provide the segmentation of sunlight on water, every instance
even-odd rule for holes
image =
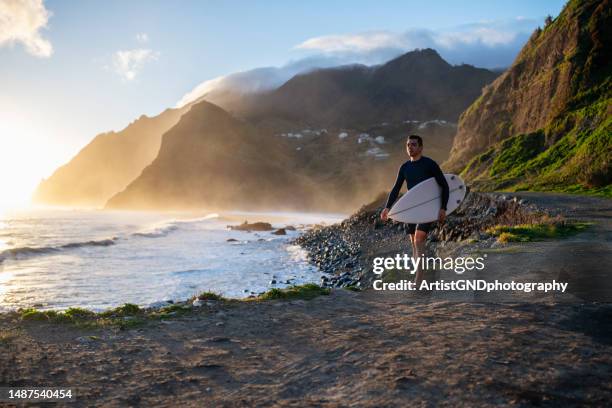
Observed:
[[[161,301],[186,299],[203,291],[211,290],[229,297],[244,297],[278,287],[320,281],[321,272],[307,263],[307,253],[289,242],[305,230],[299,226],[323,222],[330,223],[341,220],[342,215],[289,213],[234,213],[220,214],[109,212],[90,210],[68,211],[67,210],[21,212],[3,220],[0,235],[0,311],[28,307],[59,309],[75,306],[99,310],[120,305],[127,302],[147,306]],[[270,231],[244,231],[228,230],[227,225],[241,224],[246,218],[249,222],[268,221],[276,228],[293,225],[297,231],[287,230],[287,235],[275,235]]]

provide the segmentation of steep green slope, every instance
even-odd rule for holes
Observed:
[[[462,115],[450,158],[444,167],[457,171],[462,170],[462,175],[480,189],[533,190],[546,190],[587,193],[610,196],[612,143],[612,71],[608,59],[612,52],[609,40],[612,36],[612,9],[610,1],[570,1],[560,15],[542,30],[536,30],[510,69],[484,91],[480,98]]]

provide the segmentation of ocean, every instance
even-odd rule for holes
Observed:
[[[98,311],[128,303],[146,307],[169,301],[184,300],[203,291],[212,291],[231,298],[242,298],[274,288],[319,281],[322,274],[307,262],[306,252],[289,242],[313,224],[331,224],[344,218],[343,214],[287,213],[252,213],[246,212],[206,213],[111,212],[98,210],[38,209],[6,214],[0,218],[0,312],[30,307],[61,310],[71,307],[80,307]],[[272,231],[250,232],[231,230],[226,226],[244,222],[269,221],[275,228],[293,225],[296,231],[287,230],[287,235],[273,235]]]

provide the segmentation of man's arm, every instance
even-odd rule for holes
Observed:
[[[432,161],[433,167],[433,173],[435,178],[437,182],[442,188],[442,198],[441,209],[446,210],[448,202],[449,196],[449,187],[445,177],[438,164],[434,161]]]
[[[385,208],[390,209],[393,204],[397,198],[398,196],[403,183],[405,180],[403,172],[403,164],[399,169],[396,181],[388,197],[387,202],[385,206]]]

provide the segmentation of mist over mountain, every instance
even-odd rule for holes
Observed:
[[[145,133],[129,130],[95,140],[40,187],[39,191],[64,191],[66,184],[73,183],[71,195],[86,203],[97,205],[108,200],[106,208],[157,209],[206,208],[264,208],[352,210],[381,190],[389,189],[402,162],[406,160],[405,139],[409,133],[418,133],[425,138],[425,154],[439,161],[447,159],[459,115],[497,74],[467,65],[453,66],[444,61],[433,49],[412,51],[379,66],[357,65],[323,69],[297,75],[273,91],[248,93],[218,90],[209,94],[220,106],[210,103],[206,96],[179,111],[185,115],[164,113],[164,117],[153,118],[160,123]],[[74,204],[76,200],[61,200],[61,194],[40,194],[40,201],[50,201],[47,197],[60,197],[57,203]],[[136,154],[145,149],[147,154]]]
[[[139,175],[143,168],[155,158],[159,149],[162,135],[179,121],[180,117],[189,107],[178,109],[168,109],[154,117],[141,116],[119,132],[110,132],[99,134],[66,164],[58,168],[51,176],[40,183],[34,194],[33,200],[38,203],[74,206],[102,206],[114,194],[122,190],[135,178]]]
[[[454,124],[442,121],[400,123],[396,124],[386,123],[371,127],[367,132],[350,129],[303,129],[293,132],[275,134],[233,116],[215,105],[203,101],[196,104],[181,118],[180,122],[164,135],[158,156],[126,189],[112,197],[107,204],[106,208],[167,209],[203,208],[214,209],[265,209],[342,211],[356,208],[375,191],[388,188],[393,182],[399,164],[406,160],[405,141],[407,133],[419,130],[424,136],[428,154],[439,160],[446,157],[456,128]]]
[[[164,135],[158,155],[127,188],[110,199],[106,208],[195,208],[199,207],[214,208],[242,207],[265,208],[276,202],[288,202],[292,198],[298,203],[309,198],[302,184],[286,171],[288,158],[279,143],[271,143],[251,125],[233,117],[221,108],[204,101],[195,104],[173,128]]]

